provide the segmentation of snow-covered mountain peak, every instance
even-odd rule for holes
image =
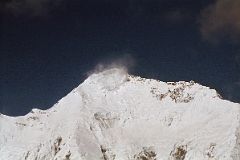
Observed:
[[[132,88],[140,88],[145,91],[145,94],[151,93],[153,97],[157,97],[160,100],[164,100],[169,99],[177,103],[182,102],[186,103],[192,101],[193,99],[197,100],[201,100],[203,98],[222,98],[215,90],[208,87],[203,86],[193,81],[188,82],[184,81],[174,82],[163,82],[158,80],[142,78],[138,76],[129,75],[125,69],[121,68],[113,68],[111,69],[105,70],[101,72],[95,73],[90,76],[85,80],[83,84],[81,84],[79,88],[75,90],[81,90],[85,87],[85,92],[94,92],[96,94],[103,93],[104,95],[106,91],[113,92],[117,91],[117,90],[122,88],[122,90],[126,89],[127,90],[132,90]]]
[[[19,117],[8,117],[0,114],[0,160],[75,160],[240,160],[240,126],[239,122],[240,112],[240,105],[235,103],[220,99],[216,91],[192,81],[188,82],[183,81],[177,82],[166,82],[129,75],[124,69],[114,68],[93,74],[80,85],[62,99],[51,108],[45,111],[37,109],[33,109],[29,114]]]

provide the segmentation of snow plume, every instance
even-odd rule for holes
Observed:
[[[134,58],[129,54],[126,54],[120,57],[114,58],[107,58],[103,59],[100,63],[98,63],[94,69],[88,72],[87,73],[88,77],[89,76],[95,73],[95,74],[106,71],[107,70],[113,69],[115,68],[119,69],[124,72],[127,73],[132,71],[134,66],[135,66],[136,62]]]
[[[101,88],[109,91],[116,90],[123,84],[128,80],[128,76],[129,70],[131,70],[135,63],[135,61],[132,57],[132,56],[128,54],[118,58],[111,58],[103,59],[102,62],[97,65],[96,66],[95,68],[87,73],[88,77],[88,79],[87,80],[94,84],[97,84],[102,87]]]

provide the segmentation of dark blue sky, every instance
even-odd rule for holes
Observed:
[[[204,1],[181,0],[96,0],[58,0],[57,4],[40,3],[42,0],[32,4],[24,1],[18,5],[14,4],[14,0],[0,2],[1,15],[0,24],[0,112],[9,115],[24,115],[33,108],[47,109],[78,85],[86,78],[86,73],[100,63],[109,63],[113,60],[126,56],[131,56],[135,63],[131,70],[131,73],[150,78],[154,78],[164,81],[192,80],[216,89],[223,97],[236,102],[240,102],[240,47],[238,39],[234,35],[238,35],[238,28],[230,32],[225,28],[220,32],[215,28],[213,37],[212,30],[208,28],[209,19],[201,18],[208,5],[214,5],[216,1],[202,0]],[[216,19],[212,25],[223,21]],[[211,18],[211,13],[207,12],[207,16]]]

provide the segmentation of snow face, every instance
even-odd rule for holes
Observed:
[[[0,160],[101,160],[209,160],[240,160],[240,132],[239,121],[240,105],[221,99],[215,90],[200,85],[194,82],[165,82],[128,75],[127,72],[121,69],[114,68],[98,73],[93,74],[81,84],[51,108],[47,110],[42,110],[34,109],[29,114],[19,117],[10,117],[0,114]]]

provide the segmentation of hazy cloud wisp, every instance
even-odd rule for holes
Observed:
[[[33,16],[38,16],[45,15],[49,10],[58,5],[59,5],[62,0],[6,0],[2,2],[1,7],[4,11],[5,12],[15,15],[27,14]]]
[[[240,35],[240,0],[217,0],[214,4],[209,6],[202,11],[200,21],[200,26],[201,24],[200,30],[204,39],[212,41],[213,40],[214,41],[222,37],[227,36],[234,40],[239,39]]]

